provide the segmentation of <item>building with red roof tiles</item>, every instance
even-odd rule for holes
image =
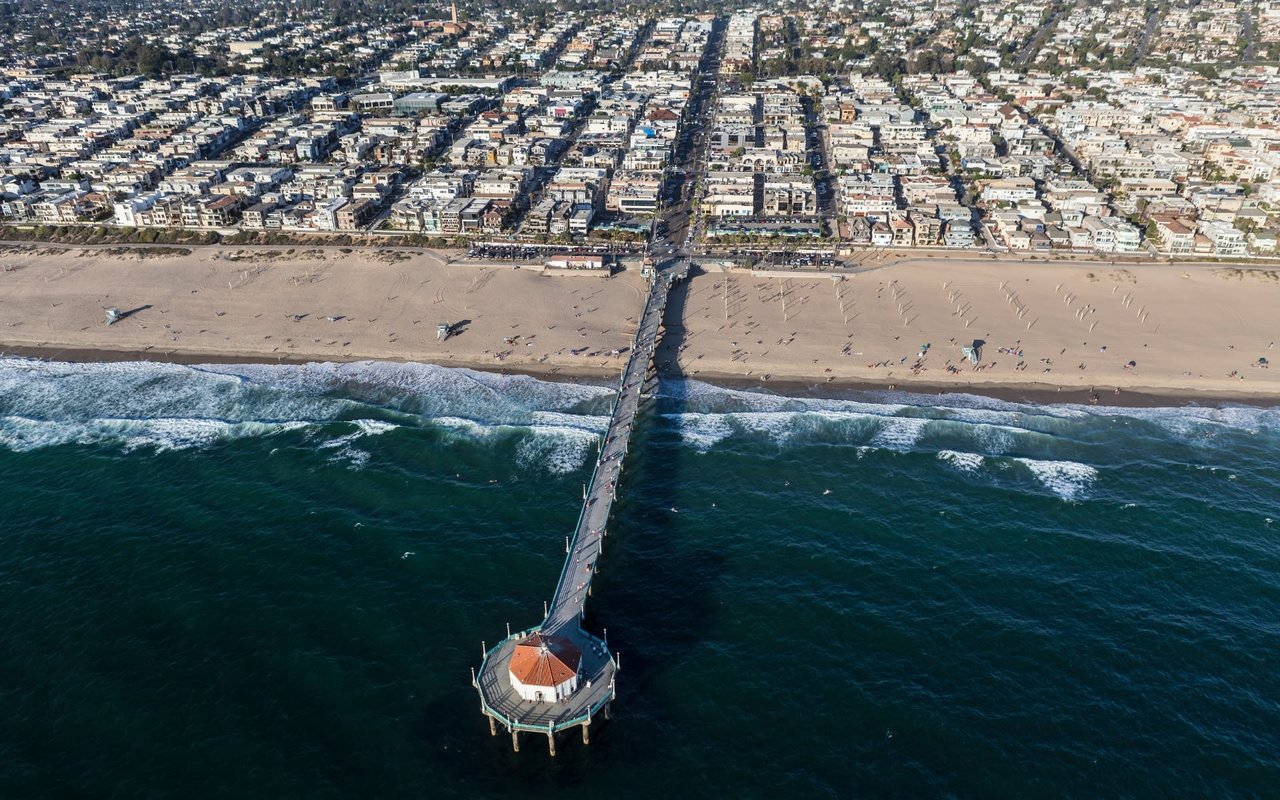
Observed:
[[[520,697],[526,700],[538,702],[553,702],[567,697],[577,690],[582,656],[580,649],[567,638],[536,632],[515,646],[509,667],[512,686]]]

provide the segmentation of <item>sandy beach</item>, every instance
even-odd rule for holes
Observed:
[[[668,337],[660,357],[663,365],[711,380],[723,376],[779,381],[855,382],[881,387],[977,390],[987,387],[1069,392],[1074,400],[1095,393],[1110,404],[1117,389],[1192,398],[1280,397],[1280,373],[1264,365],[1278,358],[1273,342],[1280,341],[1280,272],[1219,265],[1131,265],[990,261],[946,261],[899,262],[846,277],[763,277],[737,273],[703,274],[692,279],[680,314],[685,326]],[[978,365],[966,359],[961,347],[981,343]]]
[[[928,259],[896,261],[845,276],[762,276],[743,272],[698,274],[673,294],[667,315],[669,330],[658,355],[660,369],[703,379],[757,384],[965,391],[1080,401],[1096,394],[1106,404],[1116,403],[1116,391],[1192,399],[1280,399],[1280,370],[1269,369],[1280,333],[1280,271],[1219,265],[1142,265]],[[612,377],[620,371],[642,302],[644,282],[636,271],[604,276],[551,276],[523,269],[454,264],[430,251],[318,248],[191,247],[181,251],[34,245],[0,248],[0,350],[74,360],[102,357],[178,360],[408,360],[560,376]],[[437,341],[436,325],[448,322],[456,331],[445,342]],[[980,342],[978,365],[966,359],[960,348]],[[127,315],[111,327],[103,321],[110,306]]]
[[[447,265],[441,256],[430,252],[363,249],[193,247],[188,255],[168,249],[72,248],[38,245],[0,250],[0,344],[0,349],[63,359],[129,356],[170,360],[410,360],[498,369],[511,367],[551,374],[616,374],[626,360],[612,351],[626,351],[642,304],[644,282],[637,273],[553,277],[522,269]],[[125,318],[107,327],[105,309],[119,307]],[[437,325],[451,323],[454,332],[443,342],[437,341]]]

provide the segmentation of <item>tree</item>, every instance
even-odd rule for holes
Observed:
[[[878,51],[873,58],[871,66],[872,70],[884,80],[891,81],[905,72],[905,64],[901,58],[888,51]]]

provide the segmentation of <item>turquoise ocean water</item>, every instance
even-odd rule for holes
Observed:
[[[1021,405],[968,396],[796,399],[669,381],[633,446],[588,620],[622,655],[614,720],[593,726],[590,747],[567,735],[553,761],[537,736],[513,755],[508,737],[491,738],[468,679],[486,641],[535,622],[557,576],[610,399],[606,389],[416,365],[186,366],[133,363],[73,365],[0,358],[0,798],[584,797],[1280,797],[1280,410],[1253,408],[1120,409]]]

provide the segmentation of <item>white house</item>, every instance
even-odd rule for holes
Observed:
[[[985,202],[993,203],[1004,202],[1016,202],[1036,199],[1037,195],[1034,181],[1029,178],[1006,178],[991,181],[983,188],[981,199]]]

